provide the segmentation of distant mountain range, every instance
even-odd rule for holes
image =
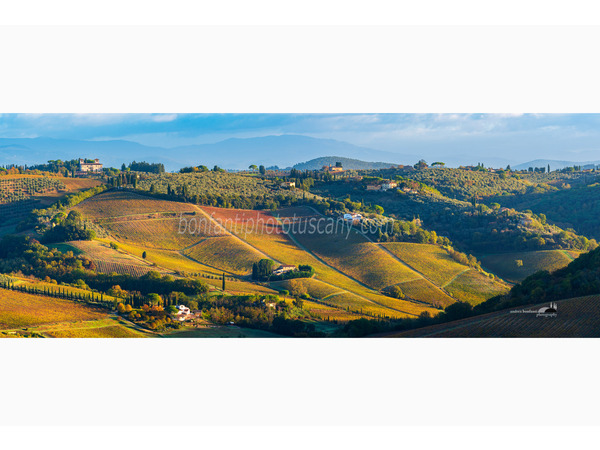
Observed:
[[[442,156],[387,152],[331,139],[322,139],[299,135],[279,135],[249,138],[233,138],[214,143],[169,148],[145,145],[125,140],[106,140],[100,141],[55,139],[49,138],[0,138],[0,164],[34,165],[57,159],[68,160],[83,157],[100,159],[105,166],[120,167],[123,162],[127,164],[133,161],[162,162],[168,171],[175,171],[185,166],[202,164],[212,168],[215,164],[227,169],[247,169],[250,164],[270,166],[306,168],[319,168],[327,164],[334,164],[341,159],[348,159],[342,164],[348,168],[377,168],[400,164],[413,164],[422,158],[430,162],[443,160],[449,168],[483,162],[486,166],[504,167],[510,163],[514,169],[526,169],[530,167],[546,167],[549,163],[552,170],[574,165],[600,164],[600,161],[577,162],[540,159],[520,164],[494,156],[480,156],[474,157],[450,152]],[[338,155],[334,157],[326,157],[322,155]]]
[[[329,139],[321,139],[298,135],[280,135],[241,139],[236,137],[215,143],[173,148],[170,153],[172,157],[188,161],[196,159],[200,163],[211,166],[217,164],[225,168],[240,169],[245,169],[251,164],[270,166],[288,167],[302,160],[310,160],[322,157],[326,155],[337,155],[348,158],[357,158],[374,161],[386,160],[396,164],[413,164],[419,159],[417,155],[399,154],[358,146],[345,142]]]
[[[327,156],[314,159],[309,161],[296,164],[293,167],[298,170],[317,170],[327,165],[334,165],[338,162],[342,163],[344,169],[360,170],[375,169],[382,169],[397,165],[393,163],[377,162],[371,162],[355,159],[337,156]]]
[[[132,161],[163,162],[169,172],[185,166],[202,164],[211,167],[215,165],[229,169],[245,169],[252,164],[270,166],[289,167],[301,160],[313,159],[328,155],[377,161],[386,160],[394,164],[413,164],[420,158],[416,155],[397,154],[368,148],[330,139],[321,139],[298,135],[282,135],[241,139],[233,138],[215,143],[167,148],[147,146],[134,142],[122,140],[88,141],[49,139],[51,138],[0,138],[0,165],[13,164],[25,164],[32,165],[56,159],[68,160],[81,157],[98,158],[107,166],[120,167],[122,163],[128,163]]]

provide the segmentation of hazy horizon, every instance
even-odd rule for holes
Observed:
[[[518,164],[537,159],[566,160],[583,162],[598,159],[600,144],[600,114],[173,114],[0,114],[0,138],[45,138],[89,141],[126,140],[146,146],[169,148],[217,143],[232,138],[251,138],[286,135],[300,135],[320,139],[331,139],[395,155],[415,155],[428,159],[449,158],[473,162],[486,158],[499,164],[508,163]]]

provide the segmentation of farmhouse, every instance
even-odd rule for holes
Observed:
[[[291,181],[289,181],[281,183],[281,187],[291,189],[291,188],[295,188],[295,182]]]
[[[344,171],[343,167],[342,167],[341,163],[336,163],[336,165],[323,166],[322,171],[332,173],[340,173]]]
[[[362,222],[363,217],[361,214],[353,213],[345,213],[343,217],[344,221],[348,222],[352,224],[358,223]]]
[[[296,266],[292,265],[280,265],[280,266],[272,271],[273,275],[280,275],[293,271],[297,269]]]
[[[79,162],[79,167],[76,173],[79,176],[93,174],[98,174],[102,172],[103,166],[97,158],[92,162],[87,162],[91,160],[81,159],[80,157]]]
[[[390,182],[386,182],[381,185],[381,190],[386,191],[390,189],[396,188],[398,185],[397,183],[393,181],[388,181]]]
[[[191,312],[189,308],[184,305],[180,305],[176,308],[178,308],[178,310],[175,316],[176,319],[180,321],[184,321],[190,318]]]
[[[373,184],[369,184],[371,185],[367,185],[366,188],[369,191],[376,191],[381,190],[381,185]]]

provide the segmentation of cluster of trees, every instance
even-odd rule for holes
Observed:
[[[450,257],[459,263],[481,271],[481,264],[474,255],[469,254],[469,255],[458,251],[449,246],[444,247],[448,253]]]
[[[127,171],[123,171],[108,177],[107,182],[108,186],[114,188],[118,188],[124,186],[130,185],[137,189],[139,177],[138,173]]]
[[[419,219],[414,219],[409,221],[403,220],[377,221],[366,219],[362,226],[371,239],[380,242],[412,242],[424,244],[437,244],[443,246],[451,246],[452,243],[448,237],[438,235],[436,231],[432,230],[427,230],[421,227],[421,223]]]
[[[264,330],[291,337],[324,337],[324,333],[316,331],[314,324],[299,320],[307,315],[302,310],[300,303],[290,304],[272,295],[244,295],[240,296],[223,296],[204,301],[199,305],[203,311],[203,316],[214,323],[226,325],[232,322],[239,326]]]
[[[194,166],[181,168],[179,172],[179,173],[183,174],[188,173],[199,173],[208,172],[209,170],[207,166],[203,165],[198,165],[200,166]]]
[[[65,210],[77,205],[87,199],[106,191],[109,188],[105,185],[104,185],[69,194],[60,199],[49,207],[45,209],[34,209],[17,227],[17,231],[23,231],[35,227],[38,232],[43,235],[47,232],[50,227],[61,223],[62,219],[66,218]]]
[[[160,163],[149,163],[144,161],[140,162],[132,161],[127,167],[131,171],[150,173],[159,174],[165,172],[164,164]],[[126,169],[123,164],[122,171],[125,171]]]
[[[549,192],[541,193],[533,191],[524,195],[506,198],[502,201],[508,206],[523,210],[532,210],[540,215],[544,214],[549,220],[566,228],[571,228],[575,231],[591,238],[600,239],[599,219],[600,215],[600,185],[594,177],[591,183],[577,184],[571,187],[562,189],[555,189]]]
[[[149,329],[153,331],[162,331],[169,328],[174,328],[176,329],[180,327],[180,323],[172,319],[167,311],[160,305],[154,305],[144,304],[135,309],[129,304],[118,303],[117,308],[118,313],[141,326]]]
[[[151,184],[149,191],[138,190],[138,193],[152,196],[160,199],[172,201],[187,202],[207,206],[211,206],[225,208],[246,209],[267,210],[275,210],[283,207],[305,205],[311,206],[323,213],[330,211],[331,205],[329,202],[320,200],[314,197],[306,198],[299,197],[293,194],[252,194],[248,195],[228,194],[214,192],[192,193],[197,190],[188,184],[176,185],[167,184],[166,189],[167,193],[160,193],[155,184]]]
[[[314,268],[309,265],[299,265],[297,270],[287,272],[282,274],[276,275],[272,273],[275,267],[275,261],[268,259],[262,259],[252,264],[252,279],[260,281],[278,281],[299,278],[311,278],[315,273]]]
[[[383,290],[384,294],[397,299],[402,299],[406,298],[404,293],[400,287],[396,285],[395,285]]]
[[[79,167],[79,159],[63,161],[59,159],[57,160],[50,160],[45,164],[40,164],[31,166],[27,169],[27,165],[25,168],[29,172],[33,172],[37,171],[56,174],[67,177],[71,175],[72,177]],[[93,160],[88,162],[94,162]]]
[[[70,241],[91,240],[95,238],[95,231],[87,229],[86,224],[82,220],[80,213],[76,211],[71,211],[66,218],[54,222],[52,227],[48,228],[46,232],[43,234],[41,242],[46,243],[52,243]]]

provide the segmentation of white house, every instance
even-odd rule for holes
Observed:
[[[289,182],[283,182],[281,185],[281,187],[291,189],[291,188],[295,188],[295,182],[291,181],[287,181]]]
[[[176,307],[178,308],[178,310],[176,314],[176,319],[180,321],[184,321],[190,318],[191,312],[189,308],[184,305],[180,305]]]
[[[280,265],[279,267],[272,271],[273,275],[279,275],[296,270],[296,266],[292,265]]]
[[[358,223],[362,222],[363,218],[364,217],[360,214],[356,213],[345,213],[343,217],[344,221],[351,223],[351,224]]]
[[[385,191],[387,190],[396,188],[399,185],[395,182],[391,181],[387,182],[386,182],[381,185],[381,190]]]

